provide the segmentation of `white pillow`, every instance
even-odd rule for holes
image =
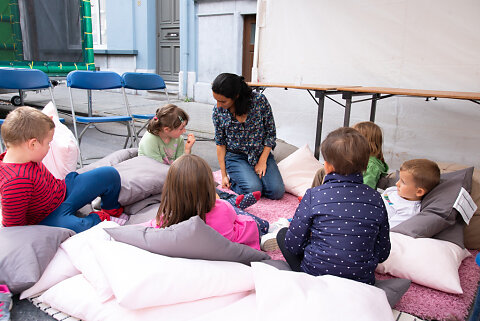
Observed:
[[[468,251],[451,242],[428,238],[414,238],[398,233],[390,232],[391,250],[388,259],[384,262],[378,265],[376,271],[385,274],[387,273],[397,277],[409,279],[418,284],[449,293],[459,294],[463,293],[460,282],[458,271],[461,262],[467,257],[471,255]]]
[[[254,272],[258,315],[262,315],[262,320],[311,320],[313,316],[317,316],[313,319],[333,321],[337,320],[342,321],[346,320],[385,321],[393,320],[393,314],[384,291],[371,285],[331,275],[325,275],[316,277],[308,274],[289,271],[282,271],[263,263],[253,261],[252,265]]]
[[[55,124],[55,130],[53,139],[50,145],[49,151],[42,162],[53,175],[58,179],[64,179],[67,174],[76,170],[77,164],[77,160],[79,156],[79,148],[74,135],[65,125],[60,122],[56,107],[51,101],[42,110],[47,116],[51,116],[53,121]]]
[[[92,249],[96,247],[99,242],[106,240],[111,240],[110,235],[102,228],[115,227],[119,227],[117,223],[109,221],[104,221],[83,232],[77,234],[71,237],[61,244],[60,246],[67,254],[72,263],[84,276],[92,285],[96,289],[101,300],[105,301],[109,299],[113,296],[113,293],[109,283],[105,276],[94,255]],[[121,265],[114,268],[117,270],[125,271]]]
[[[49,305],[58,310],[82,320],[112,321],[116,321],[120,320],[124,321],[135,320],[147,321],[170,320],[185,321],[194,319],[229,306],[244,299],[251,292],[244,292],[201,300],[179,304],[149,308],[145,309],[131,310],[120,306],[114,298],[103,303],[96,291],[88,281],[81,275],[78,275],[61,282],[46,291],[39,299],[42,302]],[[223,314],[223,318],[218,320],[226,320]],[[238,313],[242,311],[235,311]]]
[[[285,185],[285,190],[290,193],[297,196],[304,196],[307,189],[311,188],[314,177],[317,171],[323,167],[321,163],[315,158],[308,145],[304,145],[293,153],[278,163],[278,167]]]
[[[71,262],[68,256],[62,248],[58,248],[57,252],[46,268],[40,279],[33,286],[26,290],[21,293],[20,299],[31,297],[44,291],[48,289],[58,283],[64,280],[81,273],[79,272]]]
[[[253,274],[250,266],[239,263],[220,261],[213,261],[173,258],[152,253],[124,243],[100,241],[92,248],[97,261],[106,276],[116,298],[119,304],[125,308],[136,309],[193,301],[215,296],[220,296],[238,292],[248,291],[254,289]]]

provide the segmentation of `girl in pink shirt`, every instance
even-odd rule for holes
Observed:
[[[237,215],[236,211],[232,205],[226,201],[216,198],[215,185],[210,167],[203,159],[198,156],[186,153],[172,163],[168,172],[163,189],[159,208],[156,218],[141,225],[159,228],[167,227],[187,220],[191,217],[198,215],[211,227],[228,239],[234,242],[244,244],[260,251],[260,237],[268,227],[268,223],[250,214],[237,209],[242,215]]]

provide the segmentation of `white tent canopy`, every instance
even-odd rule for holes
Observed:
[[[476,92],[480,92],[480,1],[468,0],[454,3],[446,0],[420,0],[392,1],[372,0],[360,1],[298,0],[258,0],[256,48],[252,81],[303,84],[328,84]],[[384,151],[387,163],[393,168],[397,168],[405,160],[413,158],[428,158],[438,161],[450,161],[480,167],[480,125],[480,105],[472,102],[441,98],[427,101],[423,98],[397,96],[378,101],[376,122],[384,130]],[[267,89],[265,93],[273,108],[277,126],[277,136],[298,146],[308,143],[313,149],[316,123],[316,105],[307,92],[299,90]],[[343,124],[343,108],[327,99],[324,114],[323,135]],[[353,104],[351,124],[369,119],[370,102]],[[343,103],[340,95],[336,99]]]

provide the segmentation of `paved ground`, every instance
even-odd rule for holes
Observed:
[[[187,132],[195,134],[197,141],[194,147],[193,152],[207,160],[214,171],[218,169],[215,144],[213,143],[214,129],[211,119],[213,105],[180,101],[170,96],[170,102],[175,104],[184,109],[190,115],[190,120],[187,126]],[[123,147],[124,137],[100,134],[100,132],[90,129],[85,134],[81,144],[82,151],[86,157],[101,157]],[[93,115],[125,115],[125,110],[123,96],[120,92],[105,91],[99,92],[93,92]],[[127,96],[132,113],[154,113],[156,109],[167,103],[166,97],[158,94],[150,94],[145,96],[129,94]],[[54,88],[54,96],[57,107],[62,117],[66,118],[66,125],[72,129],[70,99],[68,91],[64,83]],[[39,92],[28,92],[25,101],[26,105],[41,107],[45,106],[50,100],[50,93],[46,90]],[[76,113],[86,115],[88,109],[86,91],[73,90],[72,94]],[[106,123],[98,126],[100,130],[118,135],[125,135],[126,131],[124,126],[117,124],[110,124]],[[6,105],[14,94],[0,94],[0,107],[4,110],[8,110],[14,107]]]
[[[216,156],[216,148],[212,139],[214,130],[211,120],[212,105],[180,101],[171,99],[170,102],[178,105],[186,111],[191,117],[186,131],[196,134],[197,140],[194,146],[193,152],[207,160],[213,171],[218,169],[218,164]],[[84,136],[81,145],[82,151],[86,157],[101,157],[123,147],[124,137],[107,135],[90,128]],[[102,115],[123,114],[123,95],[118,92],[95,92],[93,96],[94,113]],[[19,301],[16,295],[11,317],[11,321],[32,321],[55,320],[26,300]],[[128,95],[128,99],[134,113],[153,113],[159,107],[167,103],[166,98],[158,95],[141,96],[137,95]],[[57,106],[68,127],[73,128],[70,115],[70,101],[67,88],[62,84],[54,88],[54,95]],[[26,105],[41,107],[45,106],[50,99],[49,91],[43,91],[38,93],[32,92],[27,93],[25,100]],[[9,100],[15,94],[0,94],[0,117],[2,118],[14,107],[9,104]],[[76,105],[75,112],[87,114],[86,94],[75,92],[73,96],[75,102],[84,102]],[[125,127],[115,124],[104,124],[99,127],[102,131],[121,135],[126,133]]]

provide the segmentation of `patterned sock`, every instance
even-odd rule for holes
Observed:
[[[129,216],[124,213],[123,213],[118,217],[111,216],[110,219],[110,221],[115,222],[121,226],[125,225],[125,224],[128,220]]]
[[[261,197],[261,192],[259,191],[254,191],[256,192],[246,194],[242,194],[237,197],[235,203],[236,206],[242,209],[244,209],[256,203]]]

